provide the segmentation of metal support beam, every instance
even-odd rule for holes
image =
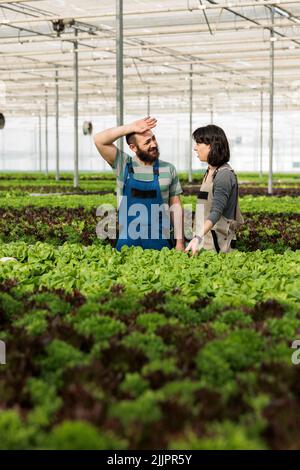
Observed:
[[[59,151],[59,74],[57,66],[55,72],[55,77],[56,97],[56,181],[59,181],[60,177],[59,168],[59,162],[60,158]]]
[[[280,3],[280,5],[289,5],[298,4],[300,0],[280,0],[276,2],[275,0],[254,0],[249,1],[243,0],[243,6],[240,1],[228,3],[224,2],[220,3],[206,4],[201,8],[197,5],[190,5],[189,12],[203,10],[201,11],[219,10],[231,8],[236,8],[259,7],[272,5],[275,3]],[[151,9],[145,10],[141,9],[135,10],[125,11],[123,16],[151,15],[159,13],[166,13],[173,14],[186,13],[187,9],[182,6],[181,7],[169,8],[166,6],[165,8],[155,9]],[[42,16],[37,18],[21,19],[13,20],[9,21],[5,20],[0,21],[0,24],[7,25],[25,24],[49,22],[53,21],[64,20],[66,16],[56,15],[49,16]],[[77,15],[72,15],[72,19],[80,21],[84,20],[88,21],[99,18],[106,19],[115,16],[111,13],[91,13],[93,14]],[[34,0],[10,0],[12,1],[4,0],[0,0],[0,5],[2,4],[17,3],[33,1]]]
[[[261,91],[260,97],[261,97],[260,116],[260,177],[264,176],[263,175],[263,108],[264,102],[263,91]]]
[[[79,110],[79,81],[78,58],[78,42],[76,39],[74,42],[74,181],[73,185],[75,189],[79,187],[79,139],[78,132]],[[77,38],[78,34],[77,28],[75,31],[75,35]]]
[[[193,142],[192,136],[193,128],[193,64],[190,64],[189,85],[189,155],[188,176],[188,180],[190,184],[192,181],[192,160],[193,152],[192,148]]]
[[[116,105],[117,113],[117,126],[122,126],[124,123],[124,80],[123,61],[124,57],[123,52],[123,0],[116,0],[116,88],[116,93],[117,101]],[[123,139],[120,139],[120,149],[123,150]]]
[[[148,86],[147,93],[147,116],[150,116],[151,109],[150,94],[150,86]]]
[[[45,173],[48,177],[48,161],[49,157],[48,138],[48,93],[46,89],[45,91]]]
[[[43,171],[42,170],[42,122],[41,115],[39,115],[38,120],[39,138],[39,172]]]
[[[268,194],[273,194],[273,149],[274,127],[274,31],[271,27],[270,36],[270,93],[269,116],[269,169],[268,190]],[[274,14],[275,12],[274,7],[271,7],[271,15],[272,25],[274,25]]]

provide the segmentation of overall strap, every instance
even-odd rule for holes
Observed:
[[[234,219],[236,220],[237,209],[239,197],[239,186],[237,176],[235,173],[236,172],[233,172],[235,176],[237,188],[237,195],[236,199],[235,212]]]
[[[201,184],[206,181],[208,174],[209,170],[208,167],[203,177]]]
[[[128,175],[129,174],[135,173],[134,172],[131,158],[127,163],[125,168],[124,177],[124,184],[127,181]]]
[[[153,170],[154,180],[158,180],[159,176],[159,161],[160,160],[156,159],[154,164],[153,166]]]
[[[127,183],[128,175],[134,174],[133,166],[132,164],[132,160],[131,160],[127,162],[124,173],[124,189],[126,184]]]

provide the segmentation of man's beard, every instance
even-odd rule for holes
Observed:
[[[158,159],[160,154],[159,149],[157,146],[156,151],[157,152],[145,152],[138,148],[136,152],[136,156],[142,161],[145,163],[151,163]]]

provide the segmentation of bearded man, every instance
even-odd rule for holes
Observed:
[[[118,201],[119,235],[116,247],[119,252],[123,246],[139,246],[145,249],[151,249],[160,250],[165,247],[170,249],[174,247],[178,250],[184,250],[182,207],[180,197],[182,190],[174,165],[159,159],[160,154],[158,144],[152,130],[157,125],[157,119],[148,117],[126,125],[105,130],[94,136],[94,142],[100,154],[109,164],[115,172],[117,177]],[[125,136],[130,150],[134,153],[133,157],[120,150],[113,142]]]

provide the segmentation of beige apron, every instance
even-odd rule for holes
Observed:
[[[244,222],[239,206],[238,199],[237,202],[236,211],[234,219],[228,219],[222,215],[218,222],[214,226],[212,230],[205,235],[202,247],[207,250],[213,250],[217,252],[222,252],[227,253],[233,250],[234,243],[232,242],[236,240],[236,231]],[[197,204],[203,204],[204,221],[206,221],[211,211],[213,198],[213,181],[218,171],[232,171],[235,175],[234,171],[229,164],[224,164],[211,175],[207,172],[203,180],[198,197]]]

